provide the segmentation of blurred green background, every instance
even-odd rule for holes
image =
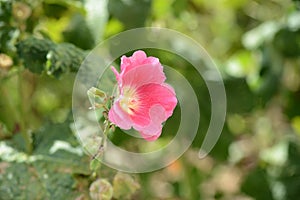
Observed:
[[[294,0],[106,0],[28,0],[20,1],[0,0],[0,200],[30,199],[128,199],[209,200],[213,199],[230,200],[300,200],[300,53],[300,0]],[[189,80],[196,92],[200,103],[201,117],[198,134],[193,144],[181,158],[166,168],[154,172],[142,174],[125,174],[103,166],[95,171],[90,169],[90,157],[84,154],[71,129],[73,121],[71,112],[73,83],[80,64],[92,48],[100,42],[120,32],[130,29],[145,26],[162,27],[176,30],[189,36],[202,45],[213,58],[222,74],[227,94],[227,118],[221,137],[211,153],[204,160],[197,159],[197,153],[207,129],[210,117],[210,105],[208,91],[202,79],[195,75],[195,70],[184,60],[164,51],[145,50],[148,54],[159,57],[162,63],[177,69]],[[132,143],[129,137],[117,130],[112,139],[115,144],[137,151],[160,147],[172,138],[180,114],[178,111],[167,126],[162,138],[155,143],[136,142]]]

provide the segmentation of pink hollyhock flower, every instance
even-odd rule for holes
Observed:
[[[135,52],[131,57],[122,56],[121,61],[121,71],[119,74],[113,66],[112,68],[117,80],[119,88],[119,94],[109,112],[108,116],[110,121],[122,129],[128,130],[133,127],[135,129],[140,132],[141,136],[148,141],[156,140],[161,134],[162,128],[162,123],[168,119],[172,114],[177,102],[176,94],[173,88],[165,83],[166,78],[161,64],[158,58],[146,56],[145,52],[140,50]]]

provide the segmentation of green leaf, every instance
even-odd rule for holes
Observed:
[[[276,33],[280,27],[279,23],[278,22],[270,21],[266,21],[266,22],[245,33],[242,39],[242,42],[243,44],[246,48],[251,50],[256,49],[261,46],[267,41],[270,41]]]
[[[225,82],[226,94],[227,98],[228,112],[233,113],[242,113],[249,112],[255,106],[256,98],[252,91],[250,89],[244,78],[232,78],[230,79],[226,79]]]
[[[292,142],[289,143],[288,152],[288,161],[283,169],[279,179],[283,184],[285,188],[285,199],[291,200],[293,199],[297,199],[300,195],[300,189],[299,191],[300,183],[300,164],[299,160],[300,154],[300,148],[299,144]]]
[[[13,11],[12,9],[13,1],[6,1],[1,0],[0,3],[0,52],[2,52],[9,53],[14,52],[15,49],[14,44],[16,40],[19,35],[20,31],[11,24],[12,19],[12,15]]]
[[[62,169],[60,169],[54,166],[44,162],[37,162],[33,164],[19,163],[10,163],[8,167],[5,169],[5,173],[0,174],[0,199],[10,200],[25,199],[47,199],[51,200],[62,199],[74,199],[79,195],[78,191],[74,190],[74,185],[76,181],[72,176],[72,174],[68,173]]]
[[[69,123],[64,123],[60,124],[49,124],[41,128],[38,132],[34,133],[34,149],[33,154],[39,156],[41,155],[45,157],[43,159],[56,161],[66,165],[73,170],[73,172],[85,174],[89,173],[88,164],[90,158],[83,156],[83,151],[79,145],[76,139],[72,133],[68,124]]]
[[[297,116],[292,119],[291,124],[295,132],[300,136],[300,116]]]
[[[41,73],[44,69],[45,64],[47,60],[46,56],[47,56],[48,51],[54,47],[54,43],[53,43],[49,40],[44,39],[46,40],[39,39],[32,37],[22,41],[17,45],[18,55],[24,60],[24,64],[26,68],[35,73]]]
[[[257,168],[249,173],[242,184],[241,189],[241,191],[247,194],[248,195],[253,197],[257,200],[264,200],[269,199],[267,200],[271,200],[275,199],[273,198],[269,183],[268,184],[267,176],[266,172],[264,170]]]
[[[36,170],[24,163],[10,163],[8,167],[5,169],[5,173],[0,174],[0,199],[10,200],[17,199],[41,199],[47,197],[46,193],[39,181],[39,177],[35,174]]]
[[[273,42],[276,49],[282,54],[287,57],[294,58],[299,57],[300,53],[300,29],[298,30],[290,30],[289,28],[285,27],[277,32],[274,38]]]
[[[58,19],[60,18],[66,13],[68,9],[67,5],[65,5],[54,3],[43,3],[43,8],[44,12],[47,17],[52,18]]]
[[[186,10],[188,6],[188,1],[184,0],[175,0],[172,4],[172,8],[174,9],[172,9],[175,15],[175,16],[179,17],[182,12],[186,11]]]
[[[298,106],[300,101],[300,92],[299,90],[296,92],[289,92],[286,94],[287,100],[285,107],[285,111],[286,115],[290,118],[292,118],[296,116],[300,116],[300,107]]]
[[[90,30],[84,17],[80,14],[75,14],[71,19],[71,20],[69,24],[66,29],[62,32],[65,41],[73,44],[83,49],[90,49],[94,47],[95,43],[94,37]]]
[[[257,68],[258,64],[257,61],[251,52],[249,51],[242,50],[237,52],[232,56],[231,56],[227,62],[227,66],[225,69],[228,74],[234,77],[240,78],[249,76],[250,75],[256,72],[257,72]]]
[[[15,45],[14,47],[15,41],[17,39],[20,33],[18,29],[12,27],[7,25],[8,26],[1,27],[1,24],[0,26],[0,50],[1,52],[5,52],[8,54],[13,53],[15,50]]]
[[[76,72],[80,66],[85,57],[85,53],[80,49],[71,44],[65,43],[61,43],[63,44],[56,45],[50,50],[48,51],[47,56],[47,61],[45,71],[46,69],[47,74],[52,75],[56,76],[54,77],[58,77],[63,73],[72,72]]]
[[[0,161],[5,164],[5,168],[0,170],[0,199],[10,200],[21,199],[48,199],[52,200],[61,199],[75,199],[80,195],[79,191],[74,188],[78,183],[74,174],[83,174],[87,175],[91,172],[88,168],[88,157],[83,156],[83,152],[79,146],[75,138],[70,131],[68,123],[64,123],[62,124],[50,124],[43,127],[38,131],[34,133],[34,140],[35,148],[32,155],[28,155],[23,152],[17,150],[13,147],[17,143],[10,142],[11,145],[8,145],[9,142],[0,142]]]
[[[283,64],[282,56],[270,45],[265,45],[262,49],[262,57],[259,75],[259,83],[256,88],[252,87],[262,104],[264,105],[278,92],[280,84],[281,76],[282,76]]]
[[[169,14],[171,11],[172,13],[172,7],[169,5],[172,4],[173,0],[163,0],[165,1],[157,0],[153,0],[152,3],[152,15],[156,18],[162,18]]]
[[[10,18],[12,15],[12,1],[7,1],[4,0],[0,1],[0,21],[3,22],[9,23]],[[0,26],[1,28],[2,24],[2,22]]]
[[[72,72],[76,72],[80,66],[86,54],[85,52],[71,44],[66,43],[58,44],[46,39],[38,39],[34,37],[30,37],[18,43],[17,48],[19,57],[24,60],[24,66],[34,73],[41,73],[45,71],[48,74],[53,76],[58,77],[63,73]]]
[[[149,13],[150,13],[151,5],[151,1],[149,0],[110,0],[108,3],[108,9],[110,13],[124,24],[128,29],[131,28],[139,27],[143,26]]]

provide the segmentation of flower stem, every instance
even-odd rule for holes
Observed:
[[[23,81],[23,70],[20,69],[18,75],[18,85],[19,95],[20,105],[19,103],[20,109],[19,108],[20,112],[20,131],[25,141],[26,146],[26,150],[28,154],[31,154],[33,149],[32,144],[32,140],[31,133],[27,130],[26,126],[25,115],[25,108],[23,90],[23,85],[22,87]]]

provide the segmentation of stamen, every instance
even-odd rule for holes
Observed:
[[[123,92],[123,94],[120,99],[120,105],[123,110],[129,114],[132,115],[137,108],[138,106],[138,97],[136,93],[135,89],[128,87],[124,87]]]

